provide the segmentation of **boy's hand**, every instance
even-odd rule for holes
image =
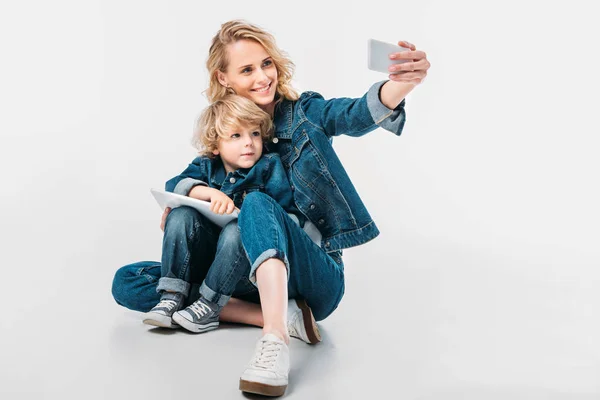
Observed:
[[[172,208],[168,207],[164,210],[161,220],[161,222],[160,227],[163,232],[165,227],[167,217]]]
[[[210,199],[211,204],[210,205],[210,210],[218,214],[231,214],[235,208],[233,200],[227,196],[227,195],[220,191],[215,189],[215,190],[211,192]]]

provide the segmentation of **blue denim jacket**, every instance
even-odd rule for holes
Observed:
[[[379,231],[359,196],[332,146],[332,137],[338,135],[361,136],[379,127],[400,135],[405,122],[405,99],[392,111],[380,102],[380,90],[385,81],[373,85],[365,95],[360,98],[340,98],[325,100],[320,94],[313,92],[304,92],[297,101],[284,100],[276,107],[274,116],[275,132],[273,142],[268,145],[269,149],[279,153],[292,187],[295,203],[300,211],[321,233],[321,246],[327,253],[362,244],[376,237]]]
[[[182,173],[166,182],[165,191],[173,192],[187,196],[194,186],[203,185],[220,190],[232,199],[236,207],[241,208],[243,200],[248,193],[255,191],[264,192],[276,201],[289,213],[303,218],[295,205],[288,179],[280,159],[279,154],[275,153],[263,154],[254,166],[250,168],[239,169],[227,174],[220,157],[210,158],[206,156],[196,157]]]

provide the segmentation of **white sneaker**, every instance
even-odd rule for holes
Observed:
[[[257,342],[254,355],[240,378],[239,389],[244,392],[254,393],[266,396],[280,396],[284,394],[288,384],[288,376],[290,368],[289,349],[285,342],[274,334],[266,334]]]
[[[321,336],[317,325],[311,310],[304,299],[290,299],[288,302],[288,319],[287,326],[289,335],[296,338],[300,339],[309,344],[315,344],[321,341]]]

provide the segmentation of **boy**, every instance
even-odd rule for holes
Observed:
[[[245,196],[253,191],[261,191],[273,198],[297,222],[303,217],[295,206],[289,181],[277,153],[263,154],[263,142],[270,139],[273,127],[271,117],[250,100],[236,95],[229,95],[207,107],[200,116],[193,142],[202,154],[194,160],[183,173],[166,183],[166,190],[210,202],[211,210],[220,214],[233,212],[234,208],[241,208]],[[216,272],[217,279],[205,280],[200,289],[200,299],[179,312],[189,291],[189,283],[177,278],[183,274],[172,272],[179,266],[175,265],[163,272],[157,289],[161,294],[161,300],[152,310],[145,314],[144,323],[164,327],[177,327],[173,322],[192,332],[204,332],[217,328],[219,313],[231,296],[236,284],[248,271],[237,266],[221,274]],[[290,301],[290,314],[299,314],[298,304],[304,308],[306,303]],[[170,251],[170,246],[163,246],[163,252]]]

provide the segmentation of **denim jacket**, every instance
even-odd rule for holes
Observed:
[[[275,133],[274,138],[268,147],[279,153],[290,182],[296,206],[308,220],[304,228],[313,223],[321,235],[321,246],[327,253],[362,244],[378,236],[379,231],[359,196],[332,146],[332,137],[344,134],[356,137],[361,136],[380,127],[400,136],[405,122],[405,99],[392,111],[380,102],[380,91],[385,81],[374,84],[362,98],[338,98],[326,100],[319,94],[314,92],[304,92],[297,101],[284,100],[276,107],[274,115]]]
[[[287,213],[303,218],[295,205],[290,185],[279,156],[277,153],[263,154],[254,166],[250,168],[239,169],[227,174],[220,157],[211,158],[204,156],[196,157],[182,173],[166,182],[164,190],[187,196],[194,186],[203,185],[219,190],[232,199],[236,207],[241,208],[243,200],[248,193],[256,191],[264,192],[280,204]]]

